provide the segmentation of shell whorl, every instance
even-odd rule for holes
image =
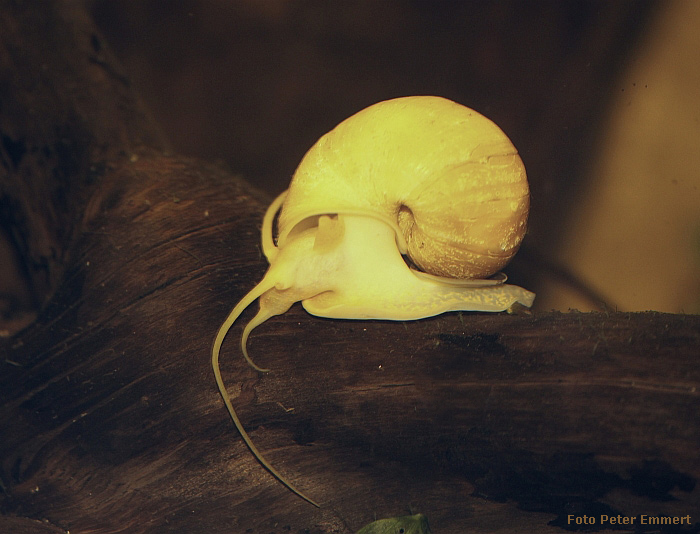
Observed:
[[[361,214],[384,220],[395,228],[400,249],[422,270],[435,275],[456,278],[483,278],[496,272],[505,265],[516,252],[525,233],[529,202],[529,191],[524,167],[516,149],[499,127],[475,111],[441,97],[422,96],[399,98],[375,104],[348,118],[322,137],[306,154],[295,173],[280,213],[278,242],[280,246],[306,221],[323,214]]]

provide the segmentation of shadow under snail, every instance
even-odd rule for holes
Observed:
[[[270,266],[263,279],[233,308],[216,335],[212,351],[212,364],[218,387],[235,426],[258,461],[287,488],[310,503],[319,506],[290,483],[266,461],[250,439],[237,416],[225,388],[219,367],[219,354],[225,335],[244,310],[258,298],[261,309],[244,329],[241,341],[243,356],[257,371],[268,371],[255,365],[247,353],[247,339],[254,328],[273,316],[284,313],[298,300],[311,315],[341,319],[415,320],[451,311],[505,312],[518,305],[530,308],[536,295],[520,287],[506,284],[504,274],[495,275],[515,254],[525,233],[529,206],[529,189],[523,164],[512,142],[494,123],[470,108],[436,96],[411,96],[379,102],[346,119],[318,140],[302,159],[287,190],[274,200],[265,214],[262,227],[262,248]],[[279,211],[277,241],[273,237],[273,220]]]

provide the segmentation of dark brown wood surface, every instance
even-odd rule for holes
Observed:
[[[0,532],[143,533],[308,533],[352,532],[374,519],[418,512],[428,515],[435,533],[490,532],[561,532],[568,515],[691,515],[695,524],[680,532],[696,532],[700,513],[700,362],[700,317],[652,313],[618,314],[543,313],[519,316],[458,313],[407,323],[326,320],[308,316],[298,305],[255,331],[248,345],[255,360],[274,371],[262,376],[245,365],[238,346],[242,325],[255,312],[249,309],[223,345],[222,371],[244,424],[269,461],[323,507],[316,510],[284,489],[251,457],[227,416],[208,363],[212,337],[230,309],[263,275],[266,265],[258,245],[260,221],[268,200],[223,167],[168,154],[166,142],[151,123],[87,19],[69,2],[46,11],[21,2],[5,2],[0,16],[3,70],[2,105],[3,162],[0,195],[26,251],[22,261],[47,277],[36,298],[46,302],[35,324],[3,342],[0,379]],[[57,43],[42,56],[16,46],[48,35]],[[8,78],[46,63],[46,77]]]

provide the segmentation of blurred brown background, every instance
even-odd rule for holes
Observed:
[[[700,309],[700,37],[700,3],[690,0],[670,2],[544,1],[316,0],[89,0],[90,11],[140,93],[179,153],[220,160],[272,196],[286,188],[298,162],[316,139],[346,117],[377,101],[413,94],[438,94],[474,108],[498,123],[518,148],[528,170],[532,194],[530,229],[524,247],[508,269],[511,280],[537,292],[536,309],[601,309],[601,300],[614,309],[699,313]]]
[[[595,309],[595,303],[565,281],[570,276],[619,309],[700,312],[700,37],[700,4],[691,0],[675,2],[464,2],[404,0],[301,1],[279,0],[125,1],[97,0],[92,5],[96,19],[178,151],[208,158],[219,158],[273,196],[285,188],[301,157],[317,138],[347,116],[379,100],[410,94],[437,94],[461,102],[489,116],[513,139],[526,164],[533,189],[527,269],[516,261],[510,274],[539,291],[538,309]]]

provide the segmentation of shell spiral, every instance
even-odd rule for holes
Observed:
[[[525,233],[529,204],[529,190],[524,166],[513,144],[497,125],[474,110],[440,97],[418,96],[399,98],[377,103],[348,118],[324,136],[306,153],[294,175],[279,217],[279,246],[322,214],[343,214],[366,215],[383,220],[394,227],[400,251],[425,272],[439,276],[466,279],[487,277],[501,269],[517,251]]]

